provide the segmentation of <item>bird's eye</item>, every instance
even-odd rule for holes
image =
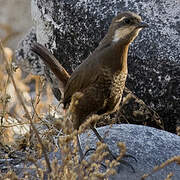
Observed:
[[[126,19],[128,18],[124,19],[124,21],[126,24],[130,24],[131,20],[130,22],[130,19]]]

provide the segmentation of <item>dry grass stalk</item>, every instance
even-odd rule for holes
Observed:
[[[97,143],[97,147],[95,152],[91,155],[88,161],[84,160],[81,162],[79,162],[79,150],[77,144],[77,137],[76,139],[77,134],[82,133],[89,127],[90,123],[95,122],[99,119],[99,116],[93,115],[92,115],[80,126],[79,131],[73,130],[72,126],[72,122],[70,122],[69,118],[66,117],[61,125],[64,132],[68,133],[68,135],[62,136],[59,139],[59,145],[61,149],[62,164],[59,166],[59,170],[52,168],[52,171],[51,176],[53,173],[53,178],[58,177],[61,179],[94,179],[106,179],[110,176],[116,173],[115,167],[119,165],[119,163],[115,160],[111,161],[107,160],[105,162],[107,169],[103,172],[101,172],[102,163],[109,153],[105,151],[107,146],[107,145],[100,142]],[[125,154],[126,150],[125,145],[121,143],[118,144],[122,151],[117,159],[121,159],[124,154]],[[57,167],[57,161],[53,162],[55,163]],[[54,166],[53,164],[52,167]]]
[[[47,167],[50,173],[51,169],[51,168],[49,160],[46,153],[45,148],[42,142],[38,132],[35,127],[33,123],[33,119],[31,118],[30,114],[27,109],[22,98],[18,89],[15,82],[11,71],[11,67],[8,61],[9,58],[7,58],[12,56],[7,53],[9,52],[5,52],[4,49],[4,48],[1,42],[0,43],[0,48],[2,52],[4,60],[5,60],[6,64],[6,70],[12,82],[16,92],[18,98],[26,114],[27,119],[29,120],[33,130],[34,130],[35,133],[38,139],[38,140],[42,147],[43,153],[44,154],[47,165]]]
[[[173,175],[172,171],[171,173],[168,174],[165,180],[171,180],[171,178]]]
[[[179,124],[176,128],[176,132],[179,137],[180,135],[180,126]]]
[[[140,179],[143,180],[150,176],[154,173],[162,169],[166,166],[167,166],[172,163],[174,162],[178,164],[179,166],[180,164],[180,156],[175,156],[171,158],[166,161],[159,166],[156,166],[151,173],[147,174],[144,174],[142,178]]]

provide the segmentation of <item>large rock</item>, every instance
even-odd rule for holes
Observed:
[[[123,165],[120,166],[120,170],[119,174],[114,177],[113,179],[131,180],[140,179],[143,174],[152,172],[153,167],[160,165],[171,157],[180,155],[180,137],[176,135],[164,131],[149,127],[145,126],[125,124],[118,125],[116,124],[111,127],[107,126],[98,129],[98,131],[102,137],[104,136],[105,141],[109,146],[113,153],[118,154],[119,150],[117,146],[117,142],[125,142],[127,150],[127,154],[130,154],[136,158],[137,162],[130,158],[125,159],[136,169],[134,174],[131,169]],[[172,179],[177,180],[180,178],[180,165],[173,163],[159,171],[146,179],[149,180],[164,180],[167,175],[172,171],[174,175]],[[97,138],[93,133],[89,137],[89,133],[81,135],[82,148],[88,145],[91,148],[95,148],[96,142],[97,142]]]
[[[132,172],[131,168],[122,164],[118,167],[119,171],[118,174],[110,178],[114,180],[135,180],[140,179],[146,173],[151,173],[154,167],[160,165],[167,160],[175,156],[180,156],[180,137],[174,134],[168,132],[145,126],[125,124],[109,126],[102,127],[97,129],[100,134],[104,139],[107,144],[114,154],[119,154],[119,149],[116,144],[119,142],[123,142],[126,144],[127,152],[136,158],[137,162],[132,158],[123,158],[134,167],[136,173]],[[147,180],[164,180],[171,171],[173,174],[173,180],[180,180],[180,164],[172,163],[155,173],[150,176]],[[80,137],[83,150],[87,145],[92,148],[96,148],[96,144],[97,140],[96,136],[91,132],[84,133]],[[13,167],[18,176],[22,178],[24,177],[24,172],[29,172],[30,176],[29,180],[30,179],[36,179],[38,175],[36,171],[29,168],[24,169],[23,163],[22,164],[14,165]],[[56,158],[61,165],[61,155],[59,151],[55,153],[54,152],[50,153],[49,156],[51,162]],[[39,160],[39,167],[45,166],[40,163]],[[24,163],[29,164],[26,160]],[[21,171],[18,170],[21,169]]]
[[[140,34],[131,46],[129,52],[129,74],[127,82],[127,86],[149,105],[156,110],[163,119],[166,130],[173,132],[175,132],[176,123],[180,123],[178,122],[180,111],[180,24],[180,1],[176,0],[161,0],[156,2],[152,1],[126,0],[118,1],[116,0],[112,1],[106,0],[99,2],[100,1],[86,0],[54,0],[50,1],[40,0],[32,0],[32,16],[35,23],[35,29],[34,34],[39,42],[51,50],[51,51],[66,69],[70,72],[88,56],[96,47],[107,31],[109,25],[113,16],[119,12],[127,10],[134,11],[141,15],[144,21],[148,23],[150,27],[142,32]],[[32,56],[28,56],[25,61],[37,66],[32,71],[43,73],[44,70],[38,58],[32,58]],[[17,63],[19,63],[22,58],[23,47],[21,43],[17,52]],[[56,85],[56,81],[52,82]]]

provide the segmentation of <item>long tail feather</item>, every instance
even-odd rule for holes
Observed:
[[[43,61],[52,71],[55,75],[60,81],[61,83],[62,81],[64,88],[70,76],[68,72],[64,69],[57,59],[48,51],[49,50],[40,44],[38,43],[33,43],[31,47],[32,52],[33,52],[39,56]]]

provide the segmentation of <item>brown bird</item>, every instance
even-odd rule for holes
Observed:
[[[102,115],[109,114],[117,110],[120,104],[125,84],[128,71],[127,65],[127,61],[128,49],[130,44],[136,37],[141,29],[148,26],[146,23],[142,22],[141,17],[134,13],[130,12],[125,12],[119,14],[113,18],[112,22],[106,35],[94,52],[74,71],[70,77],[68,74],[58,62],[53,55],[50,54],[44,47],[39,44],[33,44],[32,51],[39,55],[46,64],[47,64],[57,77],[63,84],[64,90],[62,87],[60,92],[64,92],[64,96],[63,100],[65,109],[67,109],[69,106],[74,107],[69,109],[70,113],[72,113],[72,118],[74,129],[78,130],[81,124],[86,120],[89,115],[93,114]],[[100,141],[104,143],[103,139],[101,137],[98,133],[93,124],[92,123],[91,128],[94,132]],[[80,147],[80,155],[82,158],[82,151]],[[108,149],[111,155],[114,157],[109,149]],[[75,101],[79,103],[74,103]]]

